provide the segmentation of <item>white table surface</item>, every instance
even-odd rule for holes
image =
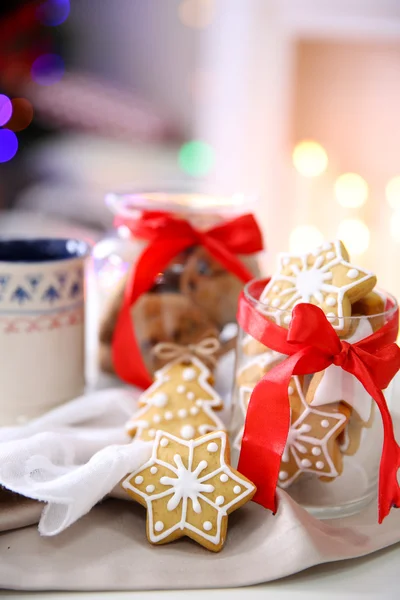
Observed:
[[[396,545],[363,558],[320,565],[284,579],[260,585],[243,588],[212,590],[133,592],[90,592],[86,593],[76,592],[40,592],[34,593],[22,592],[0,591],[0,598],[12,598],[12,600],[42,598],[46,600],[76,600],[81,597],[87,600],[124,600],[140,598],[146,600],[154,600],[159,598],[163,600],[199,600],[206,597],[210,600],[264,599],[289,600],[342,600],[362,598],[400,600],[400,544]],[[14,235],[23,233],[18,226],[19,220],[15,215],[9,215],[1,214],[0,235]],[[34,215],[30,221],[25,214],[22,222],[37,225],[38,235],[55,234],[54,222],[49,223]],[[66,226],[61,223],[58,233],[66,234]],[[32,227],[29,232],[32,236]]]

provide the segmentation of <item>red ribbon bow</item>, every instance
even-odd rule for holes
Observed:
[[[131,272],[127,283],[112,342],[113,359],[116,372],[124,381],[146,388],[152,383],[152,379],[145,366],[135,337],[130,314],[131,307],[141,295],[151,288],[158,273],[162,271],[174,257],[187,248],[194,245],[201,245],[229,271],[244,282],[250,281],[254,276],[235,255],[255,253],[263,249],[261,232],[253,215],[246,214],[205,231],[197,230],[187,221],[163,212],[149,212],[144,213],[139,219],[131,220],[117,217],[116,226],[125,224],[136,238],[147,240],[149,243],[137,261],[136,268]]]
[[[275,494],[282,455],[285,447],[290,426],[290,406],[288,396],[288,386],[293,375],[311,374],[326,369],[330,364],[335,364],[356,377],[375,401],[380,411],[384,430],[384,438],[380,466],[378,508],[379,524],[388,515],[392,506],[400,507],[400,488],[397,481],[397,472],[400,467],[400,448],[395,439],[392,420],[385,398],[381,390],[386,388],[400,368],[400,349],[395,343],[398,331],[398,309],[394,310],[387,323],[377,331],[359,342],[352,344],[340,339],[320,308],[310,304],[300,304],[294,307],[291,321],[288,331],[263,317],[242,293],[239,303],[238,321],[242,328],[254,338],[272,350],[288,355],[284,361],[273,368],[258,382],[251,395],[246,418],[238,469],[258,487],[253,500],[276,513]],[[260,294],[267,282],[260,282]]]

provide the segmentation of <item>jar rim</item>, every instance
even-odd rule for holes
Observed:
[[[137,189],[133,186],[106,194],[105,203],[114,214],[128,218],[136,218],[144,211],[162,211],[185,215],[189,213],[206,214],[220,214],[225,212],[231,215],[243,214],[245,212],[252,212],[255,208],[257,201],[257,194],[250,193],[246,194],[239,191],[229,191],[225,189],[220,190],[217,184],[214,188],[212,183],[201,182],[197,183],[189,182],[167,182],[159,185],[144,185]]]
[[[259,296],[263,289],[262,285],[264,282],[264,288],[270,278],[255,278],[248,282],[245,286],[243,291],[245,296],[260,312],[265,314],[269,309],[272,311],[281,315],[291,315],[292,310],[284,310],[270,306],[266,303],[259,300]],[[356,315],[341,317],[346,323],[356,323],[363,319],[367,318],[369,319],[383,317],[386,321],[398,308],[398,304],[396,298],[391,294],[380,288],[373,288],[384,300],[386,305],[387,301],[390,301],[390,306],[382,312],[370,315]],[[253,286],[257,291],[258,297],[250,290]]]

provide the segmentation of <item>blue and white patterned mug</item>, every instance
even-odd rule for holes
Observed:
[[[50,409],[82,393],[84,385],[84,263],[90,249],[85,242],[72,239],[22,239],[18,240],[0,240],[0,426],[17,424],[36,417]]]

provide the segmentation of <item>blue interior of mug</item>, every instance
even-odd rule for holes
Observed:
[[[88,254],[89,247],[86,242],[74,239],[44,238],[39,239],[30,239],[0,240],[0,261],[5,262],[18,262],[31,263],[64,260],[74,258],[83,257]]]

